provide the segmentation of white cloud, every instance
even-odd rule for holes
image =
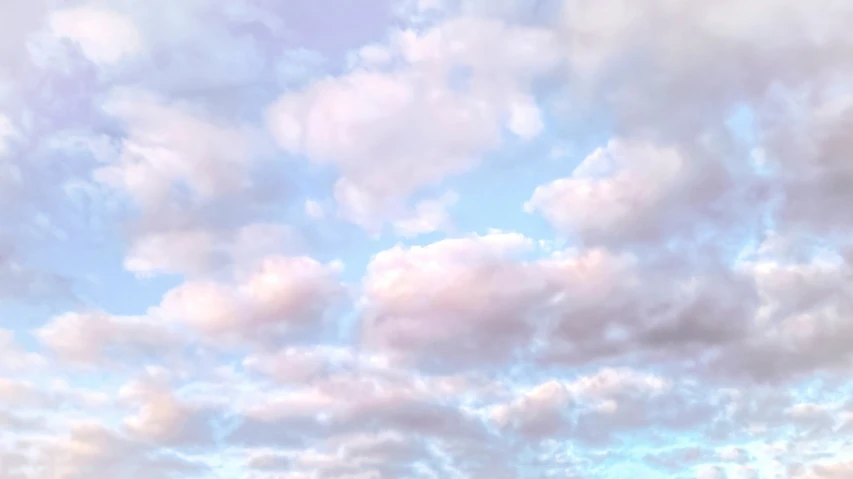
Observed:
[[[363,337],[368,344],[429,363],[454,360],[478,362],[512,354],[513,348],[532,335],[531,316],[547,297],[546,283],[525,265],[512,259],[532,246],[532,241],[519,234],[494,232],[486,235],[443,240],[423,247],[404,248],[400,246],[378,253],[371,261],[364,283],[366,307]]]
[[[313,200],[305,200],[305,211],[308,216],[312,218],[319,219],[324,217],[325,213],[323,208],[317,201]]]
[[[239,268],[251,268],[264,257],[292,249],[296,243],[292,229],[280,224],[254,223],[236,228],[232,231],[217,231],[203,228],[176,230],[144,234],[132,239],[124,261],[124,268],[140,276],[149,276],[157,274],[183,274],[193,277],[203,276],[225,266],[233,265]]]
[[[130,440],[93,420],[75,422],[67,431],[52,431],[53,435],[36,437],[28,439],[29,448],[20,450],[26,453],[22,462],[19,475],[10,477],[32,478],[37,474],[45,474],[49,477],[61,477],[71,479],[81,479],[101,474],[132,479],[166,479],[176,474],[197,473],[204,471],[206,467],[172,456],[157,454],[157,448]]]
[[[237,341],[271,342],[309,330],[314,331],[322,327],[328,313],[344,295],[345,291],[337,279],[338,270],[334,264],[325,265],[307,257],[270,256],[266,258],[234,284],[204,280],[189,281],[166,293],[160,306],[152,310],[151,314],[164,320],[186,323],[211,339],[227,345]]]
[[[405,66],[391,70],[357,68],[339,77],[322,79],[300,91],[283,95],[268,111],[267,118],[270,129],[281,147],[295,154],[304,154],[317,163],[336,165],[343,176],[335,194],[349,219],[371,230],[394,214],[408,195],[447,177],[468,171],[481,162],[481,156],[499,144],[505,116],[511,116],[511,129],[524,138],[534,136],[541,128],[535,104],[525,96],[530,81],[553,67],[558,59],[548,53],[554,39],[547,30],[511,26],[492,20],[468,18],[446,22],[422,34],[407,30],[400,32],[393,41],[394,54],[405,60]],[[464,93],[453,90],[444,78],[455,65],[471,66],[470,89]],[[508,94],[518,99],[508,103]]]
[[[540,111],[534,100],[528,97],[522,97],[517,99],[510,104],[510,114],[509,127],[512,132],[521,138],[526,139],[532,139],[539,135],[544,129],[544,125]]]
[[[577,236],[594,244],[617,244],[635,241],[662,241],[676,233],[689,234],[691,230],[717,216],[712,213],[726,193],[730,180],[723,162],[715,163],[707,160],[708,151],[657,145],[642,141],[613,139],[587,156],[575,169],[571,176],[537,187],[525,207],[528,212],[540,212],[559,231],[570,236]]]
[[[394,226],[398,235],[405,237],[413,237],[437,231],[446,230],[452,226],[452,221],[447,210],[458,202],[460,196],[456,193],[451,191],[435,198],[422,200],[415,205],[414,210],[409,216],[394,222]]]
[[[130,436],[163,445],[210,445],[213,441],[213,433],[212,426],[204,416],[204,409],[199,405],[189,404],[179,398],[172,389],[167,377],[161,374],[153,374],[149,372],[141,377],[122,386],[118,394],[122,401],[137,407],[137,412],[128,416],[123,420],[123,425]]]
[[[40,354],[35,352],[28,351],[21,347],[16,340],[16,335],[11,331],[0,328],[0,348],[5,352],[0,359],[0,371],[4,371],[8,373],[15,372],[32,372],[44,368],[48,363],[47,359]]]
[[[113,361],[129,356],[132,361],[161,353],[174,346],[177,339],[173,332],[165,325],[144,317],[122,316],[113,316],[100,312],[89,312],[85,313],[65,313],[55,317],[35,332],[38,340],[65,361],[90,365],[101,365],[103,360],[108,358]]]
[[[0,158],[8,154],[10,147],[10,142],[20,134],[8,116],[0,114]]]
[[[601,249],[560,252],[547,259],[524,260],[524,252],[533,251],[534,241],[517,234],[495,232],[487,235],[444,240],[424,246],[405,248],[398,246],[375,255],[363,283],[365,295],[364,340],[369,345],[427,366],[462,367],[467,364],[501,364],[514,358],[535,357],[548,362],[578,364],[630,354],[650,357],[669,354],[690,361],[684,354],[693,344],[720,347],[734,341],[751,328],[756,301],[748,276],[732,274],[714,264],[641,261],[631,254],[620,255]]]
[[[209,119],[186,105],[168,103],[151,93],[132,89],[120,89],[112,93],[104,106],[104,111],[122,121],[128,130],[120,155],[116,162],[95,170],[95,177],[99,182],[123,190],[145,211],[163,208],[179,198],[182,188],[187,188],[191,193],[190,202],[206,201],[249,185],[248,166],[253,154],[253,148],[248,130]]]
[[[147,235],[133,242],[128,251],[123,265],[127,270],[143,276],[150,275],[156,272],[202,271],[207,267],[214,252],[216,240],[210,232],[203,231],[179,231],[161,234]]]
[[[511,403],[494,406],[490,414],[491,418],[500,428],[508,428],[528,438],[535,438],[540,439],[558,434],[566,427],[568,419],[568,408],[571,402],[570,394],[564,385],[554,380],[541,384],[525,392]]]
[[[113,64],[124,58],[141,53],[144,48],[144,41],[139,31],[131,18],[115,11],[93,5],[83,5],[55,11],[50,14],[49,23],[51,31],[58,37],[69,39],[78,44],[85,55],[92,61],[99,64]]]

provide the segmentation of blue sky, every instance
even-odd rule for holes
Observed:
[[[103,476],[132,479],[524,479],[557,478],[834,479],[853,476],[851,233],[853,100],[850,93],[853,7],[844,1],[556,0],[223,0],[0,1],[0,277],[0,479],[79,479]]]

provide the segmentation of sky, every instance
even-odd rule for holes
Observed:
[[[840,479],[853,477],[853,35],[853,1],[840,0],[0,0],[0,479],[543,479],[547,478]]]

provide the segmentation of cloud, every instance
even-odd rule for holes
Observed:
[[[177,474],[198,473],[207,469],[200,466],[176,457],[157,453],[146,445],[129,440],[96,423],[82,422],[73,426],[67,434],[45,439],[37,439],[32,442],[32,458],[23,470],[54,477],[66,477],[70,479],[89,477],[93,474],[106,473],[136,479],[149,478],[166,479]],[[22,477],[35,477],[31,474]]]
[[[325,80],[303,93],[284,96],[270,110],[269,119],[274,136],[284,148],[298,154],[304,154],[318,162],[335,164],[341,169],[353,190],[367,196],[378,204],[368,212],[383,214],[386,202],[438,181],[448,174],[460,173],[470,168],[478,155],[497,141],[498,129],[489,110],[462,96],[449,91],[438,90],[428,104],[422,93],[421,80],[413,73],[390,74],[381,72],[356,71],[343,78]],[[382,169],[364,169],[363,158],[369,158]],[[424,129],[438,130],[430,134],[423,133]]]
[[[443,388],[435,388],[438,382],[413,377],[403,371],[393,374],[380,368],[359,368],[355,370],[330,371],[322,375],[313,375],[307,384],[300,385],[287,378],[290,388],[276,390],[257,398],[246,407],[237,409],[244,421],[229,435],[229,441],[239,444],[298,447],[310,450],[312,446],[325,438],[358,435],[366,431],[386,431],[414,438],[432,438],[442,441],[464,441],[484,439],[487,433],[483,423],[471,413],[461,410],[449,400],[452,396],[442,392]]]
[[[515,479],[562,477],[832,478],[849,476],[853,411],[850,400],[851,281],[850,148],[853,7],[843,0],[794,1],[596,0],[440,0],[332,2],[97,1],[56,6],[37,0],[0,8],[0,124],[0,449],[0,476],[19,479],[248,477],[254,479],[390,478]]]
[[[189,404],[179,398],[172,390],[167,378],[163,378],[158,375],[149,373],[142,378],[124,385],[118,393],[124,401],[138,406],[138,411],[124,419],[123,424],[129,436],[160,445],[213,446],[214,438],[211,420],[213,416],[212,411],[206,411],[203,405]]]
[[[733,273],[713,262],[687,262],[680,258],[663,258],[646,262],[630,254],[617,255],[601,249],[570,251],[537,261],[526,261],[518,255],[533,246],[531,240],[516,234],[495,232],[487,235],[444,240],[425,246],[405,249],[399,246],[377,254],[369,265],[365,280],[364,343],[423,365],[463,367],[467,364],[497,364],[514,358],[566,364],[577,364],[629,354],[686,359],[689,347],[713,348],[737,341],[751,326],[752,314],[758,303],[749,277]]]
[[[10,144],[18,135],[18,131],[14,126],[10,118],[5,115],[0,115],[0,157],[5,157],[9,152]]]
[[[544,125],[539,108],[531,97],[526,97],[522,96],[514,100],[510,106],[510,112],[509,129],[517,136],[524,139],[532,139],[539,135],[544,129]]]
[[[307,257],[270,256],[264,259],[255,269],[248,273],[234,285],[206,280],[189,281],[167,292],[159,306],[150,312],[154,316],[168,322],[175,321],[188,325],[211,339],[226,342],[248,340],[260,342],[279,340],[283,337],[321,330],[327,314],[346,294],[338,279],[335,265],[325,265]]]
[[[19,262],[20,250],[9,245],[15,241],[0,237],[0,298],[23,300],[41,300],[70,299],[74,298],[71,279],[61,274],[25,264]]]
[[[263,257],[296,249],[298,241],[292,229],[280,224],[253,223],[235,229],[236,231],[200,228],[194,229],[182,229],[148,233],[134,239],[128,249],[124,262],[125,269],[138,275],[145,276],[167,273],[199,277],[226,266],[235,266],[248,267],[262,260]]]
[[[151,357],[174,346],[178,340],[174,332],[164,324],[143,316],[113,316],[103,312],[94,311],[77,313],[65,313],[53,318],[45,325],[36,330],[35,334],[39,341],[63,359],[72,362],[91,365],[102,365],[102,360],[108,357],[113,360],[120,356],[135,358]]]
[[[704,465],[699,467],[695,477],[698,479],[723,479],[727,477],[727,476],[723,469],[718,466],[708,465]]]
[[[423,247],[404,248],[400,246],[381,252],[372,259],[364,282],[365,296],[365,320],[362,339],[367,345],[408,357],[418,362],[434,363],[454,361],[477,363],[510,356],[516,347],[532,336],[531,316],[547,297],[547,290],[542,277],[537,277],[535,268],[513,259],[533,245],[529,239],[514,233],[493,232],[486,235],[443,240]]]
[[[853,470],[853,465],[849,462],[838,462],[834,463],[816,464],[809,472],[798,475],[795,477],[807,479],[833,479],[845,477],[850,474],[850,471]]]
[[[206,112],[204,107],[186,102],[171,102],[153,93],[136,89],[114,90],[102,106],[106,113],[122,122],[127,131],[118,154],[92,173],[97,182],[126,196],[139,216],[129,225],[130,243],[125,259],[125,268],[142,276],[168,273],[199,276],[236,263],[257,261],[259,256],[282,252],[295,243],[294,229],[282,224],[262,220],[265,209],[284,198],[280,186],[274,191],[266,191],[264,181],[276,181],[277,173],[267,169],[261,158],[265,149],[263,138],[251,127],[224,121]]]
[[[411,194],[450,176],[469,171],[482,161],[480,157],[500,143],[502,125],[510,121],[511,129],[524,138],[535,136],[541,128],[538,110],[529,97],[521,95],[532,80],[555,66],[557,58],[527,53],[547,51],[554,40],[547,30],[513,26],[496,21],[474,18],[463,18],[442,23],[422,34],[409,30],[400,31],[385,48],[402,61],[402,67],[393,69],[356,68],[338,77],[321,79],[301,91],[283,94],[267,112],[269,128],[280,146],[293,154],[304,155],[316,163],[335,165],[341,174],[336,196],[347,217],[370,230],[399,214],[400,204]],[[445,77],[455,67],[470,67],[469,87],[462,92],[447,84]],[[504,55],[497,57],[495,45],[505,45]],[[509,104],[505,94],[517,97]]]
[[[139,31],[130,18],[115,11],[91,5],[82,5],[75,7],[55,11],[50,14],[49,21],[50,29],[57,37],[69,39],[79,45],[81,49],[88,59],[99,64],[109,64],[117,62],[123,58],[140,53],[144,47],[144,41]]]
[[[116,163],[101,167],[95,173],[95,178],[106,185],[124,190],[144,211],[172,206],[179,197],[180,188],[187,188],[190,202],[204,201],[246,186],[248,181],[247,172],[252,149],[246,130],[239,127],[208,120],[200,113],[185,105],[170,105],[152,93],[130,89],[122,89],[112,93],[103,106],[105,112],[123,122],[127,129],[127,135],[122,143],[122,150]]]
[[[625,140],[611,139],[606,146],[596,149],[577,166],[571,176],[537,187],[525,208],[530,212],[541,212],[556,229],[572,237],[576,236],[592,244],[619,245],[629,242],[653,242],[666,241],[676,234],[687,234],[710,220],[720,217],[728,204],[724,200],[733,182],[731,174],[719,159],[719,152],[705,148],[681,148],[677,146],[661,146],[641,140]]]
[[[313,200],[306,200],[305,205],[305,211],[308,216],[318,219],[323,217],[325,214],[323,207],[317,202]]]
[[[314,346],[309,348],[299,347],[291,347],[282,349],[273,353],[254,355],[248,357],[243,361],[243,365],[248,371],[262,374],[282,384],[302,384],[326,377],[334,371],[346,371],[358,367],[359,360],[350,349],[329,347]]]
[[[526,438],[540,438],[550,437],[565,431],[568,420],[566,416],[568,407],[571,401],[571,396],[565,385],[555,381],[551,381],[535,387],[528,391],[511,403],[497,406],[491,411],[491,420],[501,428],[508,428],[515,431]]]
[[[3,356],[0,360],[0,371],[13,371],[24,372],[37,370],[47,365],[47,359],[40,354],[26,350],[20,346],[16,340],[16,334],[11,330],[0,329],[0,347],[4,352]]]
[[[778,183],[783,196],[782,205],[777,217],[781,227],[789,231],[803,230],[833,237],[849,229],[853,221],[838,205],[847,201],[847,186],[851,180],[846,153],[850,146],[849,137],[845,133],[853,121],[853,98],[845,94],[841,94],[822,99],[797,98],[789,99],[791,106],[777,105],[782,102],[774,99],[768,101],[768,138],[762,151],[770,167],[778,170]],[[784,117],[785,121],[769,118],[774,113]]]
[[[849,268],[845,263],[829,262],[815,259],[804,263],[781,264],[774,262],[762,262],[751,266],[762,302],[749,335],[735,345],[720,359],[721,367],[760,379],[773,381],[788,380],[816,371],[844,370],[849,364],[850,357],[844,345],[851,333],[843,316],[850,306],[850,298],[843,286],[850,276]]]
[[[645,456],[645,461],[651,465],[671,473],[679,472],[688,469],[698,462],[706,461],[713,458],[709,450],[698,447],[687,446],[685,447],[669,449],[661,452],[651,453]]]
[[[448,192],[436,198],[423,200],[417,203],[411,216],[397,221],[393,224],[398,235],[405,237],[413,237],[438,231],[445,230],[451,227],[452,223],[447,209],[456,204],[459,200],[459,195],[454,192]]]
[[[35,394],[33,387],[29,383],[11,380],[3,378],[5,379],[0,380],[0,402],[7,404],[18,405],[20,406],[32,401]]]
[[[329,441],[325,448],[328,452],[306,452],[297,453],[288,458],[291,474],[314,474],[318,477],[326,478],[337,477],[391,477],[413,473],[415,469],[414,462],[422,460],[429,455],[424,444],[417,439],[396,433],[379,433],[377,434],[362,434],[337,438]]]
[[[675,430],[684,429],[694,426],[710,416],[711,409],[693,398],[689,390],[674,386],[672,382],[664,378],[627,369],[604,368],[598,371],[567,382],[552,380],[535,386],[520,393],[510,401],[493,406],[489,412],[490,419],[500,429],[517,435],[525,441],[535,441],[569,439],[595,445],[610,444],[620,437],[632,434],[640,435],[648,425]]]

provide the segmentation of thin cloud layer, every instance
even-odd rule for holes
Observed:
[[[836,479],[853,475],[853,381],[853,241],[852,136],[853,6],[845,0],[794,1],[604,0],[371,0],[363,2],[78,1],[59,5],[41,1],[0,5],[0,158],[0,475],[10,479],[154,478],[351,479],[505,479],[643,477]]]

